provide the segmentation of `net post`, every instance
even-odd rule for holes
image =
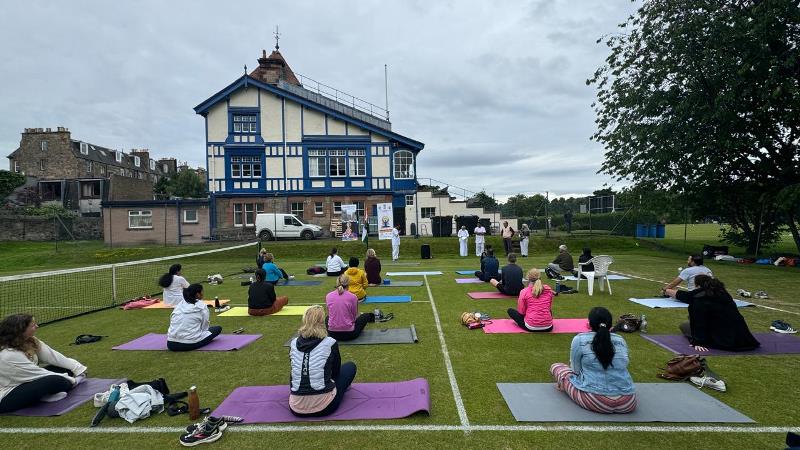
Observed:
[[[117,302],[117,290],[116,269],[116,265],[112,265],[111,270],[112,268],[112,304],[116,304]]]

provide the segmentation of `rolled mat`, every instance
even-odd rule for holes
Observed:
[[[86,402],[92,399],[95,393],[104,392],[108,390],[112,384],[119,384],[125,381],[125,379],[108,379],[88,378],[67,393],[67,397],[61,400],[54,402],[40,402],[32,406],[9,413],[4,415],[31,416],[43,417],[46,416],[59,416],[71,411]]]
[[[658,335],[640,334],[641,337],[667,350],[677,354],[691,354],[723,356],[752,355],[785,354],[796,354],[800,353],[800,338],[788,334],[770,333],[757,333],[753,336],[760,342],[761,346],[754,350],[739,352],[733,352],[714,349],[710,349],[706,352],[699,352],[692,347],[684,336],[680,335]]]
[[[489,292],[470,292],[466,294],[473,299],[515,299],[519,297],[505,295],[497,291],[493,291]]]
[[[455,281],[458,284],[485,283],[484,281],[478,278],[456,278]]]
[[[423,377],[408,381],[380,383],[353,383],[345,394],[341,404],[337,410],[330,416],[301,418],[293,415],[289,409],[289,386],[250,386],[236,388],[211,414],[215,416],[229,415],[242,417],[245,424],[299,422],[343,420],[395,419],[409,416],[418,412],[430,413],[430,396],[428,382]]]
[[[671,298],[663,298],[659,297],[657,298],[629,298],[629,301],[651,308],[688,308],[688,304],[679,301]],[[738,307],[742,307],[757,306],[752,303],[737,299],[733,299]]]
[[[207,345],[196,350],[197,351],[229,351],[238,350],[261,338],[261,334],[246,335],[246,334],[237,335],[233,334],[221,334],[215,338],[212,342]],[[151,333],[126,343],[115,347],[112,350],[131,350],[154,351],[167,351],[167,335]]]
[[[159,302],[152,305],[145,307],[141,309],[174,309],[174,305],[169,305],[163,302]],[[215,307],[215,300],[203,300],[206,305],[210,307]],[[231,301],[228,299],[220,299],[219,301],[220,305],[225,305]]]
[[[270,315],[264,316],[260,316],[258,317],[281,316],[300,316],[304,315],[305,311],[312,307],[309,305],[286,305],[279,311]],[[227,311],[219,314],[218,317],[243,317],[248,316],[248,307],[234,307]]]
[[[639,383],[635,385],[637,405],[633,412],[625,414],[605,414],[593,412],[582,408],[572,401],[565,393],[556,390],[553,383],[497,383],[497,386],[517,422],[671,422],[694,423],[753,423],[753,420],[688,383]]]
[[[526,333],[531,334],[552,333],[556,334],[561,333],[580,333],[590,331],[587,319],[583,318],[577,319],[553,319],[553,330],[548,332],[530,332],[519,327],[513,319],[494,319],[485,325],[483,329],[484,333],[491,334],[505,334]]]
[[[474,275],[476,271],[477,270],[456,270],[455,273],[461,275]]]
[[[397,296],[367,296],[364,302],[365,304],[376,303],[407,303],[412,301],[411,295],[399,295]]]

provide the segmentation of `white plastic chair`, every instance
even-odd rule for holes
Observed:
[[[594,279],[600,279],[600,292],[604,291],[604,284],[608,286],[609,294],[613,294],[608,277],[608,268],[614,261],[613,257],[606,255],[599,255],[584,263],[579,263],[576,286],[576,290],[579,290],[582,275],[585,275],[588,287],[588,292],[591,297],[593,294]],[[594,271],[583,271],[582,267],[593,263]]]

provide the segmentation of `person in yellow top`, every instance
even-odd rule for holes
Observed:
[[[348,290],[356,296],[360,303],[366,296],[366,289],[368,282],[365,271],[359,268],[359,260],[356,256],[349,259],[349,268],[344,272],[350,279]]]

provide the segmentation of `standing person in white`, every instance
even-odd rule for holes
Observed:
[[[460,257],[464,257],[468,256],[468,249],[467,249],[469,233],[464,225],[462,226],[457,234],[459,241]]]
[[[476,256],[480,257],[484,253],[484,248],[486,229],[479,223],[477,227],[474,229],[476,250]]]
[[[168,269],[170,270],[159,278],[159,285],[164,288],[163,293],[163,299],[164,303],[171,306],[175,306],[184,300],[183,290],[189,287],[188,281],[181,276],[182,265],[178,264],[174,264]]]
[[[391,243],[392,247],[392,260],[395,261],[399,259],[400,245],[400,240],[399,225],[397,225],[393,228],[392,233]]]
[[[527,224],[523,223],[521,227],[520,234],[520,252],[522,257],[528,257],[528,251],[530,234],[530,230]]]

